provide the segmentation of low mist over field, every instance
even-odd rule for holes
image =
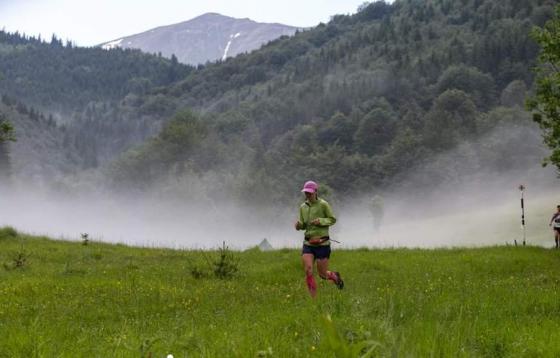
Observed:
[[[546,155],[537,131],[533,126],[499,127],[476,142],[465,141],[454,149],[431,158],[426,164],[411,168],[402,184],[394,186],[383,193],[384,207],[382,222],[378,230],[373,230],[373,221],[370,215],[370,227],[360,226],[359,222],[367,222],[368,218],[357,216],[346,225],[341,223],[340,231],[351,237],[353,246],[408,247],[445,247],[513,244],[523,242],[523,232],[521,224],[520,185],[525,185],[524,196],[527,240],[528,244],[549,246],[554,243],[552,232],[548,228],[549,219],[560,201],[560,190],[557,185],[557,171],[551,167],[541,167],[538,160]],[[371,203],[366,200],[357,208],[348,210],[350,218],[354,212],[367,213]],[[500,145],[492,146],[493,138],[500,138]]]
[[[33,192],[33,189],[21,189],[8,196],[8,205],[3,205],[0,211],[0,225],[11,225],[20,230],[35,234],[43,234],[64,239],[79,240],[81,233],[88,233],[91,239],[95,240],[145,246],[207,249],[216,247],[224,241],[232,248],[244,248],[256,245],[265,237],[283,245],[289,245],[286,235],[289,229],[273,216],[266,222],[263,213],[222,201],[213,205],[208,203],[186,202],[180,203],[139,197],[133,198],[109,194],[69,196],[59,193]]]
[[[553,241],[547,224],[560,199],[556,172],[552,167],[542,168],[539,163],[545,152],[535,125],[496,129],[476,142],[466,141],[452,150],[434,157],[410,169],[403,178],[381,191],[366,187],[361,192],[346,196],[334,192],[326,196],[339,220],[331,231],[333,239],[340,241],[339,248],[372,247],[431,247],[471,246],[513,244],[514,240],[522,241],[520,197],[519,184],[525,184],[526,231],[528,243],[549,246]],[[301,246],[303,233],[292,229],[298,215],[298,206],[305,199],[299,192],[303,183],[293,182],[293,195],[282,204],[265,198],[241,203],[226,192],[217,177],[187,178],[169,178],[173,185],[125,194],[107,188],[99,178],[87,182],[86,175],[70,181],[73,185],[39,186],[17,182],[9,193],[5,193],[0,208],[0,225],[10,225],[21,231],[79,241],[81,233],[88,233],[93,240],[148,246],[209,249],[218,247],[224,241],[232,248],[243,249],[257,245],[265,238],[276,248]],[[372,211],[372,199],[377,194],[378,212]],[[261,192],[257,182],[254,191]],[[493,141],[497,136],[501,142]]]
[[[486,184],[465,184],[458,187],[445,187],[429,195],[405,193],[390,193],[386,201],[384,216],[378,230],[374,230],[372,217],[367,217],[368,209],[365,203],[360,207],[343,213],[349,218],[341,223],[338,232],[345,238],[352,238],[344,242],[353,247],[365,246],[386,247],[419,247],[424,248],[499,245],[522,243],[523,233],[521,222],[520,191],[518,187],[521,182],[528,188],[524,191],[527,244],[551,246],[554,242],[548,228],[548,223],[560,197],[560,191],[542,178],[535,179],[519,176],[519,183],[512,178],[488,178]]]
[[[295,200],[292,206],[280,207],[266,204],[258,207],[242,206],[228,199],[198,201],[160,199],[146,195],[133,197],[106,193],[71,195],[61,192],[54,193],[28,187],[19,187],[4,197],[0,212],[0,225],[10,225],[21,231],[78,241],[81,233],[88,233],[93,240],[148,246],[209,249],[218,247],[224,240],[231,248],[244,249],[257,245],[265,238],[275,247],[299,247],[303,235],[292,228],[297,217],[299,201]],[[377,214],[380,225],[375,229],[371,206],[372,194],[366,192],[354,198],[329,198],[339,222],[332,228],[332,237],[342,243],[334,245],[339,248],[372,247],[439,247],[513,244],[514,240],[522,241],[520,198],[519,184],[523,183],[527,188],[525,192],[525,206],[527,221],[527,239],[530,244],[549,245],[547,226],[549,218],[560,199],[560,191],[554,185],[555,178],[553,169],[537,169],[504,176],[493,175],[488,173],[470,177],[463,182],[432,188],[409,186],[379,194],[383,203],[382,214]],[[294,192],[301,190],[294,186]]]

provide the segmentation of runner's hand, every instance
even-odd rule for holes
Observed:
[[[296,221],[295,225],[295,229],[298,230],[300,230],[302,227],[302,225],[300,221]]]
[[[312,226],[313,225],[320,225],[320,220],[317,218],[311,221]]]

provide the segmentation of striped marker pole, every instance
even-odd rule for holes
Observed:
[[[524,189],[525,189],[524,185],[521,185],[520,184],[519,189],[521,192],[521,223],[523,231],[523,246],[527,245],[526,244],[526,231],[525,224],[524,205]]]

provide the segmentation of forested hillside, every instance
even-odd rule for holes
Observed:
[[[112,168],[112,177],[117,182],[145,187],[173,178],[167,186],[182,186],[195,180],[220,183],[212,186],[249,200],[261,198],[285,198],[295,184],[314,177],[336,193],[353,193],[365,188],[372,190],[405,183],[410,169],[429,168],[425,182],[434,186],[458,176],[464,171],[492,168],[502,171],[525,167],[540,160],[544,154],[538,133],[523,107],[526,94],[532,85],[532,69],[538,49],[529,36],[532,26],[541,26],[552,16],[554,2],[545,0],[521,1],[448,0],[420,1],[403,0],[390,5],[378,2],[364,6],[354,16],[336,16],[328,23],[290,38],[277,40],[259,51],[215,64],[189,74],[184,80],[149,95],[136,98],[139,109],[146,102],[161,101],[176,109],[192,108],[200,114],[185,113],[178,115],[153,141],[121,158]],[[462,151],[459,156],[460,164],[451,162],[431,163],[433,156],[459,146]]]
[[[65,126],[57,125],[51,114],[47,115],[3,94],[0,103],[0,119],[9,120],[14,129],[13,133],[14,141],[7,141],[3,143],[4,156],[0,156],[0,176],[4,176],[8,172],[16,174],[20,180],[37,184],[58,180],[63,174],[72,172],[82,159],[75,155],[76,151],[72,137]]]
[[[192,68],[164,58],[141,53],[139,50],[129,50],[116,49],[108,51],[97,48],[89,48],[75,47],[70,41],[65,44],[55,36],[48,42],[37,38],[0,31],[0,93],[23,100],[27,105],[59,112],[81,111],[89,102],[121,100],[127,93],[145,91],[154,86],[166,85],[186,75]]]
[[[257,51],[193,69],[154,57],[145,57],[137,52],[78,49],[56,42],[3,45],[0,57],[0,70],[6,77],[8,62],[15,65],[9,81],[0,81],[0,90],[14,94],[19,100],[47,104],[51,95],[53,108],[59,103],[81,109],[68,128],[81,148],[75,150],[81,160],[78,169],[101,167],[114,187],[138,190],[156,187],[177,196],[208,198],[223,192],[251,202],[289,198],[295,186],[312,177],[334,194],[346,194],[406,184],[411,171],[424,170],[424,182],[435,187],[467,173],[489,168],[504,172],[537,164],[544,155],[541,140],[524,107],[525,96],[532,87],[532,72],[538,48],[528,35],[533,26],[541,26],[553,15],[555,0],[430,0],[398,0],[391,4],[377,2],[363,5],[354,16],[334,16],[329,23],[272,42]],[[89,54],[73,67],[65,65],[63,71],[74,70],[78,79],[88,72],[87,62],[96,51],[106,60],[95,60],[98,82],[76,81],[65,87],[62,79],[72,75],[49,70],[50,80],[41,72],[33,78],[42,78],[37,88],[16,85],[41,66],[28,67],[16,65],[19,49],[45,49],[34,58],[44,57],[56,69],[65,54]],[[120,151],[157,133],[164,122],[166,126],[153,138],[107,165]],[[451,149],[458,150],[457,160],[432,160]]]
[[[195,69],[177,62],[176,57],[169,60],[162,57],[142,53],[138,50],[122,49],[104,50],[100,48],[89,48],[75,47],[70,41],[65,44],[55,36],[48,42],[38,38],[0,31],[0,94],[19,103],[19,108],[27,106],[61,124],[64,132],[56,135],[67,138],[64,142],[64,151],[74,157],[73,161],[63,160],[58,156],[52,156],[46,165],[52,168],[65,168],[64,173],[95,167],[106,158],[111,158],[132,143],[138,143],[159,129],[159,124],[151,125],[152,117],[144,121],[136,112],[133,125],[129,123],[125,114],[115,114],[114,109],[126,95],[143,94],[158,86],[167,85],[183,77]],[[18,129],[19,136],[29,139],[15,145],[16,150],[31,152],[35,148],[54,145],[46,140],[50,137],[32,135],[41,129],[28,125]],[[30,171],[42,178],[53,178],[53,172],[41,172],[40,168],[27,161],[16,163],[16,173],[28,175]],[[21,123],[18,118],[13,118],[16,122]]]

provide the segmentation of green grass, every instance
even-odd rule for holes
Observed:
[[[470,249],[426,250],[395,249],[334,251],[330,265],[343,273],[347,287],[341,292],[328,282],[320,282],[317,300],[310,299],[306,291],[298,251],[288,249],[270,252],[251,250],[234,253],[239,262],[239,272],[229,280],[216,279],[208,269],[206,277],[194,278],[191,272],[194,267],[204,268],[218,253],[131,247],[90,242],[86,247],[79,242],[65,242],[21,235],[5,228],[0,231],[0,357],[165,357],[168,353],[178,357],[246,357],[265,356],[288,357],[334,357],[346,345],[362,343],[371,349],[374,356],[523,357],[560,356],[560,252],[536,247],[497,247]],[[17,257],[25,259],[20,268],[15,264]]]

